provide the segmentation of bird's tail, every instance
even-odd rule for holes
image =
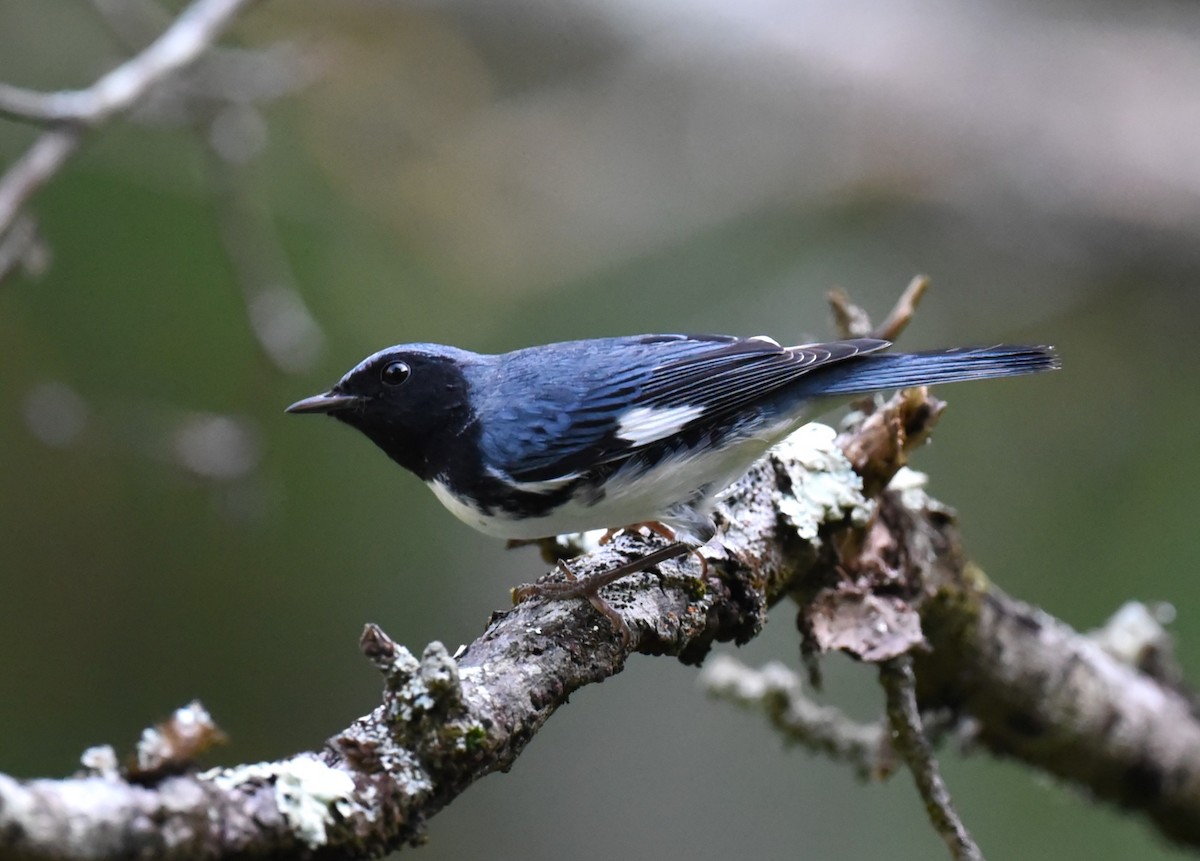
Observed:
[[[874,353],[830,365],[820,381],[821,393],[829,395],[857,395],[882,390],[973,380],[1015,376],[1057,369],[1061,364],[1052,347],[999,345],[985,348],[963,348],[898,354]]]

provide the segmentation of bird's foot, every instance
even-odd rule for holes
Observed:
[[[660,521],[645,521],[617,528],[609,528],[598,542],[601,546],[609,544],[619,534],[626,531],[645,529],[675,543],[677,537],[675,531]],[[701,553],[699,547],[689,546],[689,550],[698,560],[700,567],[700,576],[702,580],[707,579],[709,568],[707,558]]]
[[[621,635],[624,645],[632,644],[632,633],[628,625],[616,610],[598,594],[600,590],[622,578],[645,570],[664,561],[695,551],[690,545],[678,541],[610,569],[582,578],[578,577],[564,561],[558,561],[558,569],[564,574],[565,580],[521,585],[511,590],[514,604],[538,597],[550,600],[564,600],[583,597],[587,599],[592,606],[606,618]]]

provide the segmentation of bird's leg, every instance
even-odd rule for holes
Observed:
[[[621,531],[644,528],[672,542],[676,542],[676,534],[674,530],[659,521],[645,521],[618,528],[611,528],[600,538],[598,543],[602,546],[610,543]],[[689,547],[690,551],[699,561],[701,579],[706,579],[708,574],[708,563],[706,558],[697,547]]]
[[[565,582],[548,582],[521,585],[513,589],[513,600],[518,603],[533,597],[542,597],[557,600],[585,597],[590,593],[594,593],[624,577],[640,572],[662,562],[691,552],[693,548],[682,542],[676,542],[623,563],[609,570],[596,573],[584,578],[577,577],[563,561],[558,562],[559,569],[569,576]]]
[[[689,544],[675,542],[605,571],[579,579],[565,562],[559,561],[558,568],[564,575],[566,581],[526,584],[516,587],[511,592],[515,604],[538,596],[550,600],[562,600],[583,597],[599,612],[606,617],[621,636],[627,646],[632,640],[632,632],[617,611],[599,595],[600,590],[622,578],[642,571],[662,562],[685,554],[692,550]]]
[[[599,595],[598,590],[586,592],[585,596],[594,609],[606,618],[617,632],[621,635],[623,644],[627,646],[632,643],[632,631],[616,609]],[[557,566],[568,582],[577,584],[581,581],[564,561],[559,560]]]

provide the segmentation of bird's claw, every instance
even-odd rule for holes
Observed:
[[[599,595],[600,590],[622,578],[642,571],[669,559],[677,557],[689,552],[698,553],[694,548],[682,543],[673,543],[608,570],[582,578],[578,577],[564,561],[557,562],[558,569],[564,576],[564,581],[549,581],[522,585],[514,588],[511,593],[514,605],[533,598],[543,598],[549,600],[564,600],[585,597],[595,609],[607,618],[621,637],[625,647],[632,645],[632,630],[616,610]],[[702,576],[707,570],[707,562],[702,557]]]

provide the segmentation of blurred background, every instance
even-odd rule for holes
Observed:
[[[558,339],[656,331],[764,332],[793,343],[833,336],[824,294],[839,286],[880,319],[914,273],[929,273],[934,287],[901,345],[912,348],[1009,341],[1057,344],[1065,369],[1056,375],[942,389],[951,409],[914,465],[932,475],[932,493],[959,509],[969,552],[1002,587],[1083,629],[1098,626],[1128,598],[1170,602],[1183,666],[1200,672],[1198,313],[1200,272],[1200,10],[1194,3],[864,3],[853,0],[501,0],[489,3],[290,0],[258,4],[219,53],[128,119],[106,128],[32,203],[45,247],[0,290],[0,770],[20,776],[69,774],[85,746],[109,741],[128,751],[141,727],[199,696],[233,739],[214,762],[276,758],[313,746],[376,703],[380,680],[355,646],[363,623],[372,620],[411,648],[471,641],[513,586],[543,571],[534,550],[511,551],[462,525],[358,434],[329,421],[283,415],[287,403],[324,389],[370,351],[416,339],[493,352]],[[758,716],[705,700],[693,670],[664,659],[635,658],[618,678],[577,693],[507,774],[487,777],[431,822],[422,858],[541,858],[944,857],[906,775],[864,787],[846,769],[783,746]],[[954,796],[989,859],[1181,857],[1144,825],[1018,766],[948,750],[942,758]],[[154,36],[180,7],[133,0],[4,0],[0,5],[0,81],[43,89],[84,86]],[[829,658],[825,699],[866,720],[882,710],[872,668]],[[792,609],[782,605],[742,660],[798,662]],[[0,169],[17,159],[36,131],[1,122]]]

